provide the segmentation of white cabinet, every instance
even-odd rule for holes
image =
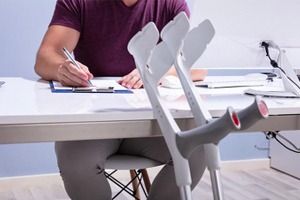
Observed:
[[[270,164],[272,168],[279,170],[285,173],[300,179],[300,153],[295,153],[290,151],[285,148],[274,139],[273,138],[270,142],[270,159],[271,163]],[[280,132],[280,134],[287,138],[298,147],[300,147],[300,130],[298,131],[284,131]],[[292,146],[285,142],[284,144],[286,144],[290,147]],[[279,138],[281,142],[283,140]]]

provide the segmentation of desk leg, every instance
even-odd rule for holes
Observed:
[[[212,186],[212,190],[214,198],[214,200],[223,200],[224,198],[223,190],[221,181],[220,172],[220,168],[221,168],[220,164],[220,160],[219,149],[217,145],[210,143],[212,144],[205,144],[204,146],[207,163],[207,166],[210,173],[211,182]]]

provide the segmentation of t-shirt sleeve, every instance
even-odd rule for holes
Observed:
[[[79,1],[73,0],[57,0],[56,5],[52,19],[49,25],[49,26],[54,25],[60,25],[75,29],[76,30],[80,32],[81,32],[81,27],[80,6]]]
[[[187,4],[186,0],[173,0],[172,2],[171,9],[173,17],[174,17],[178,14],[183,11],[187,14],[188,17],[190,17],[190,11]]]

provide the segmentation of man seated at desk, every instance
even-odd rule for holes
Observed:
[[[153,21],[160,30],[181,11],[185,11],[189,16],[189,10],[185,0],[116,0],[112,1],[74,0],[58,0],[52,20],[42,42],[37,54],[35,69],[36,73],[46,80],[55,80],[66,86],[89,86],[87,81],[95,76],[121,76],[119,83],[128,88],[136,89],[141,88],[143,84],[136,68],[133,58],[127,50],[127,45],[130,39],[149,22]],[[76,200],[111,199],[110,187],[103,173],[106,159],[115,153],[137,155],[147,157],[162,162],[166,164],[154,180],[148,199],[171,200],[180,199],[179,191],[176,185],[172,159],[163,137],[153,138],[116,139],[85,141],[56,142],[55,147],[60,172],[67,192],[71,199]],[[192,189],[196,186],[200,179],[206,166],[204,156],[203,147],[199,147],[189,159],[193,182]],[[78,68],[67,60],[62,50],[63,46],[74,54],[81,68]],[[192,80],[203,80],[206,70],[191,70]],[[176,74],[173,68],[167,74]]]

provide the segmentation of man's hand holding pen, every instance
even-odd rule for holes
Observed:
[[[57,73],[57,77],[61,84],[65,86],[83,87],[87,87],[92,86],[92,84],[89,80],[93,78],[93,74],[90,73],[87,66],[84,65],[74,59],[66,48],[61,49],[67,58],[62,65],[60,65]]]
[[[62,65],[59,66],[57,74],[58,81],[63,85],[65,86],[82,87],[87,87],[92,86],[87,81],[93,78],[93,74],[90,73],[87,66],[84,65],[76,61],[77,63],[81,68],[82,69],[78,69],[70,60],[65,60]]]

